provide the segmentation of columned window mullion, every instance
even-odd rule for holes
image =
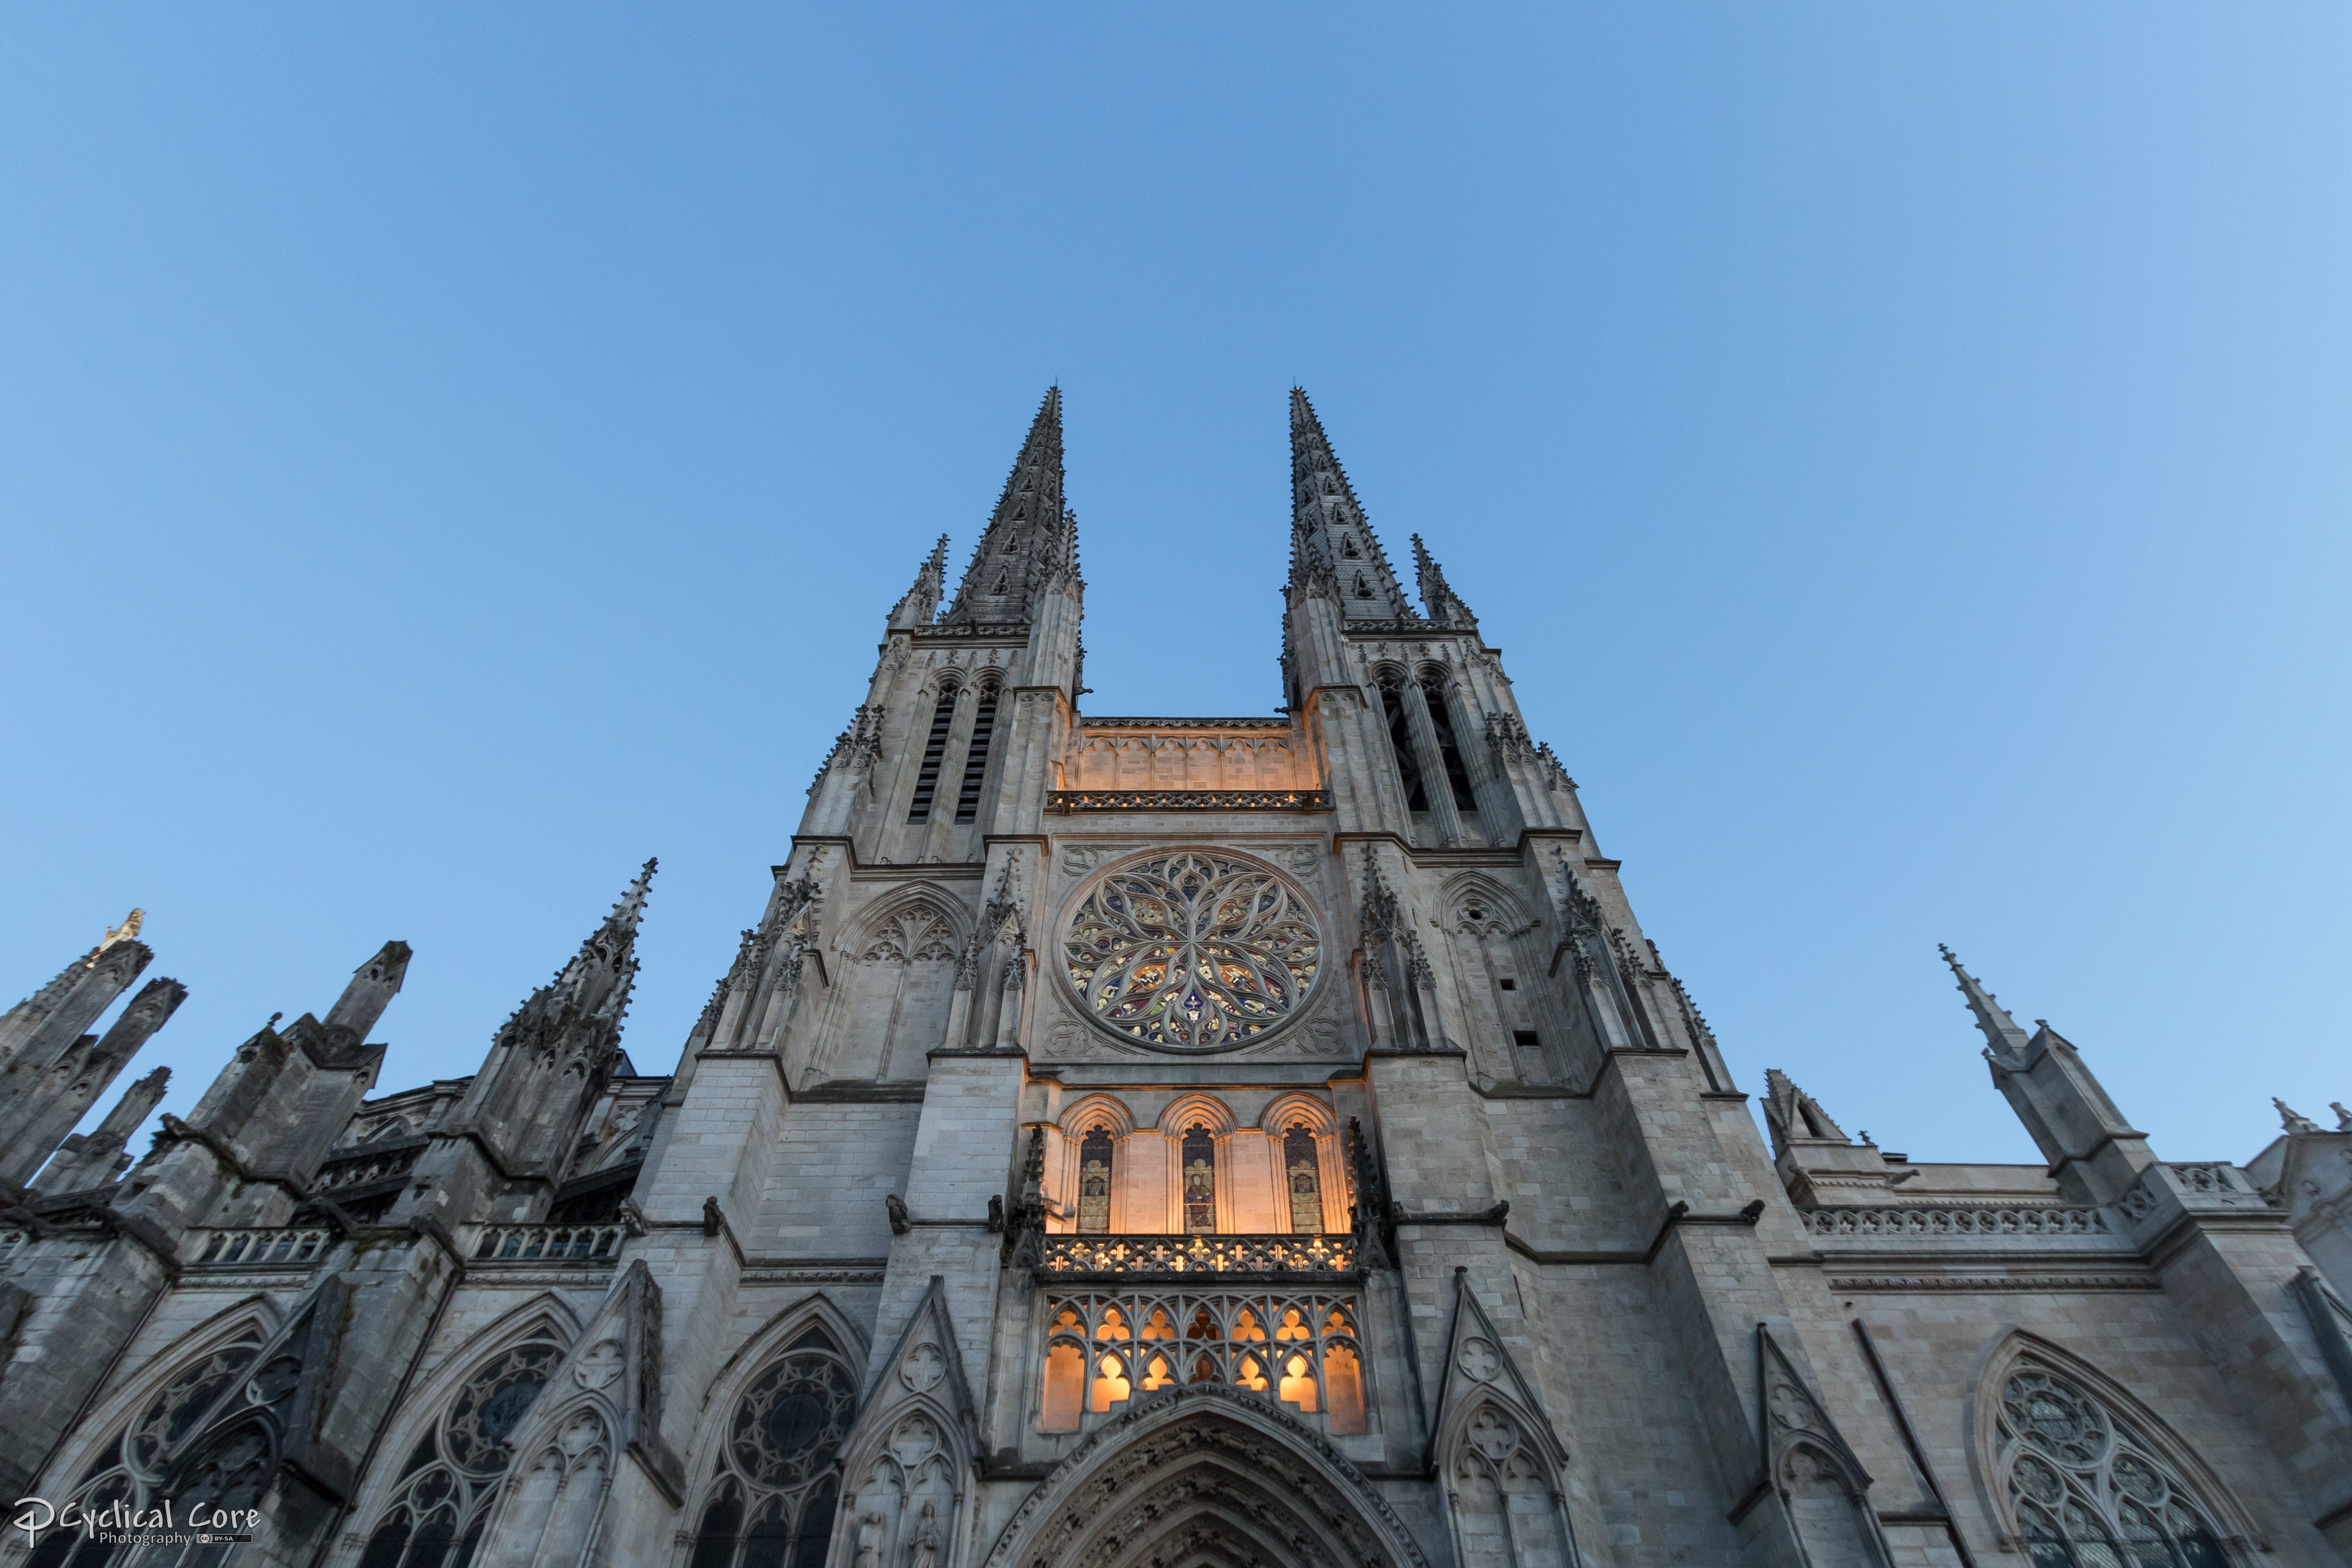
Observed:
[[[1455,805],[1437,732],[1424,692],[1417,681],[1406,681],[1402,693],[1404,709],[1424,784],[1429,811],[1440,845],[1458,845],[1463,839],[1464,825]]]

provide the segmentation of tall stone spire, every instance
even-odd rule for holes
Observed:
[[[949,539],[944,533],[916,575],[913,585],[892,610],[887,623],[892,630],[913,629],[931,624],[943,593]]]
[[[1476,617],[1448,584],[1439,565],[1424,546],[1420,535],[1414,533],[1411,539],[1417,570],[1418,589],[1425,614],[1433,621],[1475,624]]]
[[[1950,948],[1938,943],[1940,952],[1958,978],[1958,986],[1988,1042],[1990,1053],[2009,1058],[2020,1057],[2028,1047],[2030,1038],[2006,1010],[2000,1006],[1995,996],[1961,965]]]
[[[1054,386],[1045,396],[991,521],[977,545],[953,604],[943,619],[946,623],[1012,623],[1034,619],[1039,593],[1056,577],[1076,574],[1076,521],[1063,503],[1063,437],[1059,388]]]
[[[1416,618],[1302,387],[1294,386],[1291,395],[1294,521],[1290,587],[1333,595],[1347,620],[1383,620]]]

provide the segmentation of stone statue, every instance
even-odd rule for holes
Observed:
[[[906,1568],[938,1568],[941,1542],[934,1504],[927,1500],[923,1505],[918,1524],[909,1540]]]
[[[868,1512],[860,1519],[856,1533],[855,1568],[880,1568],[881,1543],[886,1525],[884,1516],[877,1512]]]

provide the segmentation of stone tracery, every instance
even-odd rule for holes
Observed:
[[[1350,1295],[1148,1290],[1132,1293],[1076,1295],[1049,1300],[1040,1418],[1045,1431],[1077,1431],[1093,1416],[1115,1413],[1129,1400],[1177,1386],[1225,1386],[1288,1405],[1302,1415],[1319,1415],[1331,1432],[1349,1435],[1368,1429],[1359,1306]]]
[[[117,1501],[139,1509],[164,1484],[166,1468],[203,1419],[254,1363],[265,1334],[257,1322],[236,1331],[226,1341],[183,1363],[92,1458],[75,1479],[74,1505],[94,1513]],[[35,1568],[57,1568],[67,1562],[79,1542],[72,1532],[58,1532],[41,1544],[29,1560]]]
[[[836,1344],[821,1326],[803,1332],[739,1394],[712,1471],[713,1486],[700,1514],[689,1568],[782,1568],[788,1553],[793,1568],[816,1568],[824,1562],[839,1499],[834,1466],[856,1408],[856,1381]]]
[[[541,1322],[479,1365],[405,1458],[394,1500],[381,1512],[359,1568],[440,1568],[454,1550],[459,1562],[470,1560],[478,1543],[498,1489],[511,1462],[506,1441],[543,1391],[563,1350],[552,1325]]]
[[[1212,1048],[1241,1043],[1294,1016],[1320,967],[1321,940],[1313,913],[1280,877],[1250,862],[1187,851],[1142,861],[1113,872],[1089,894],[1071,918],[1065,943],[1066,968],[1088,1013],[1108,1027],[1148,1044],[1180,1049]]]
[[[2143,1568],[2223,1568],[2227,1562],[2215,1510],[2147,1429],[2094,1391],[2089,1382],[2034,1358],[2021,1359],[2001,1377],[1993,1419],[2000,1501],[2007,1521],[2037,1568],[2111,1568],[2126,1563]]]

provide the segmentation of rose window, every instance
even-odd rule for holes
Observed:
[[[1137,863],[1109,874],[1080,905],[1071,921],[1064,948],[1069,977],[1095,1018],[1123,1034],[1153,1046],[1195,1049],[1236,1045],[1276,1026],[1296,1012],[1317,974],[1321,942],[1311,911],[1287,883],[1268,869],[1213,855],[1182,852]]]

